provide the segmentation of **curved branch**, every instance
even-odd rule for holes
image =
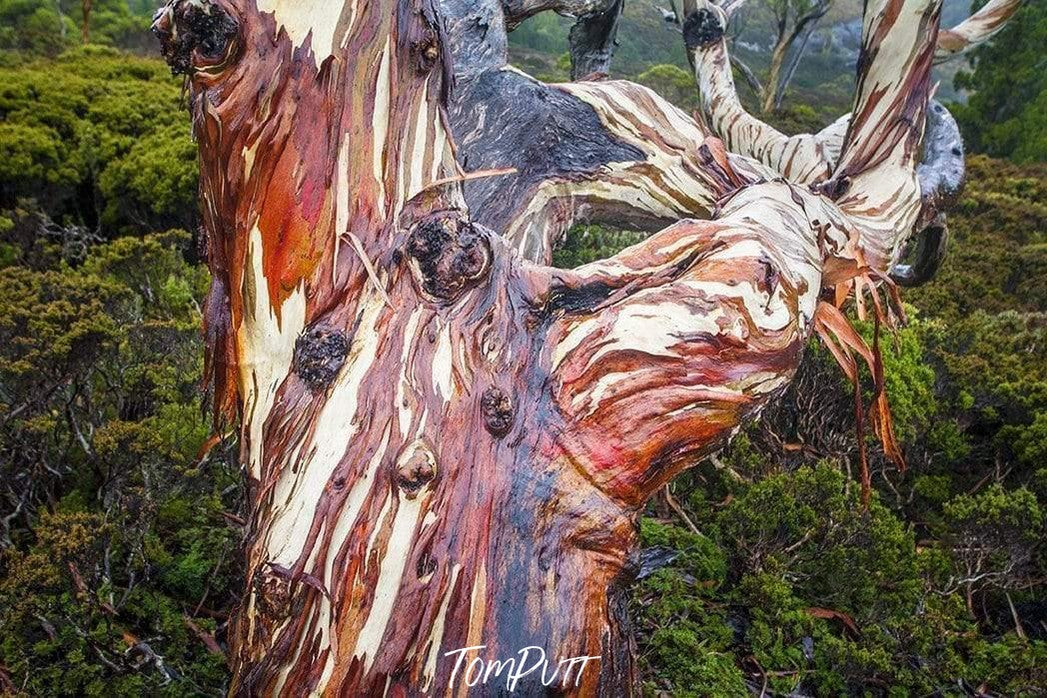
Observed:
[[[825,136],[805,134],[789,137],[749,113],[739,100],[733,77],[725,38],[726,16],[723,10],[703,0],[685,2],[686,8],[694,8],[686,17],[683,30],[685,44],[692,55],[702,111],[712,131],[725,142],[729,151],[755,158],[791,181],[799,183],[813,183],[826,179],[831,173],[833,161],[826,150],[826,142],[833,142],[839,130],[828,131]]]
[[[868,223],[882,229],[869,240],[872,259],[883,270],[897,254],[916,223],[933,220],[962,180],[962,148],[943,107],[928,116],[932,136],[926,148],[920,149],[923,116],[929,87],[929,51],[937,21],[937,9],[912,10],[906,19],[914,24],[896,32],[897,20],[878,18],[876,12],[867,11],[857,102],[860,123],[853,124],[847,115],[817,134],[785,135],[747,112],[741,104],[732,77],[724,35],[726,13],[704,0],[689,0],[684,6],[692,9],[684,23],[684,40],[693,56],[703,111],[710,128],[726,142],[731,151],[754,157],[792,182],[811,184],[823,183],[832,175],[833,196],[841,196],[856,171],[867,171],[896,155],[899,148],[908,154],[896,169],[908,171],[911,184],[901,190],[872,195],[883,199],[875,206],[862,209]],[[902,2],[887,2],[879,5],[882,11],[898,14],[906,11]],[[866,145],[852,148],[841,163],[846,139]],[[912,156],[924,159],[917,184]],[[855,200],[870,204],[869,193],[863,189]],[[874,187],[877,178],[866,175],[862,187]],[[906,86],[890,82],[892,78],[909,80]],[[884,181],[897,181],[886,175]]]
[[[504,235],[525,258],[548,262],[554,244],[574,220],[581,219],[655,231],[682,218],[710,218],[720,199],[740,185],[710,163],[707,151],[695,147],[706,135],[694,120],[643,86],[621,81],[545,85],[509,68],[484,73],[456,98],[450,113],[461,159],[468,170],[515,166],[517,173],[508,177],[467,183],[466,196],[476,220]],[[773,173],[748,159],[730,155],[733,169],[751,180],[773,177]]]
[[[867,262],[875,269],[885,271],[896,261],[902,246],[919,219],[922,207],[920,185],[916,173],[931,88],[930,75],[941,6],[940,0],[877,0],[866,5],[856,93],[852,117],[837,166],[823,190],[838,203],[842,211],[864,228],[862,242]]]
[[[850,123],[850,114],[843,116],[817,134],[784,135],[747,112],[739,101],[730,70],[726,63],[727,48],[723,38],[715,39],[719,20],[715,12],[706,8],[689,15],[684,39],[693,46],[693,55],[701,102],[708,123],[714,132],[725,140],[732,151],[754,157],[793,182],[811,184],[823,181],[835,170]],[[962,140],[956,123],[944,106],[936,102],[928,112],[920,164],[917,169],[922,204],[915,231],[936,220],[930,229],[919,234],[918,259],[913,265],[902,265],[892,270],[892,276],[902,285],[914,285],[925,282],[936,272],[944,255],[946,237],[936,232],[944,229],[944,209],[954,201],[962,188],[964,169]]]
[[[1016,11],[1021,7],[1025,0],[991,0],[967,19],[950,29],[940,31],[934,58],[936,64],[966,53],[987,41],[1003,28]]]
[[[566,309],[550,331],[549,349],[555,399],[569,426],[559,440],[573,462],[610,495],[636,505],[723,440],[791,379],[811,331],[826,257],[843,254],[848,240],[841,228],[824,223],[839,217],[817,197],[804,189],[780,182],[750,185],[731,198],[715,221],[678,223],[612,259],[560,274],[552,291],[557,304]]]
[[[878,0],[867,4],[855,108],[836,172],[822,187],[806,188],[780,182],[756,183],[737,173],[737,190],[728,196],[709,223],[681,222],[611,259],[560,275],[552,293],[564,311],[553,327],[548,348],[556,400],[569,425],[559,442],[571,459],[612,496],[637,505],[740,424],[791,378],[810,333],[820,293],[872,268],[882,273],[917,220],[922,203],[915,169],[930,90],[929,73],[940,5],[936,0]],[[688,40],[708,45],[722,41],[721,25],[689,21]],[[714,139],[702,145],[732,180],[731,164]]]
[[[548,86],[506,65],[504,34],[507,21],[497,0],[441,0],[440,10],[447,27],[447,41],[457,83],[448,108],[460,162],[468,170],[515,167],[515,175],[466,183],[465,192],[475,221],[503,234],[526,259],[548,263],[555,243],[576,219],[605,222],[654,232],[682,218],[709,218],[720,199],[738,184],[709,178],[706,153],[695,147],[708,135],[695,120],[645,87],[622,81],[583,82]],[[774,172],[744,157],[729,156],[733,169],[755,179],[774,177]]]
[[[461,37],[451,42],[456,64],[477,65],[477,52],[487,60],[465,80],[460,79],[450,110],[461,161],[467,169],[517,167],[515,176],[467,183],[466,194],[476,220],[504,234],[527,259],[549,261],[555,243],[578,218],[654,231],[684,217],[710,217],[724,191],[703,179],[693,144],[702,141],[707,133],[692,119],[645,88],[623,82],[576,83],[558,86],[546,86],[508,67],[500,50],[471,51],[460,60]],[[846,116],[818,134],[787,137],[747,114],[737,100],[721,35],[716,37],[722,21],[709,22],[721,11],[706,8],[704,25],[692,14],[688,33],[692,42],[705,31],[707,45],[696,50],[697,74],[709,83],[702,92],[716,107],[710,126],[726,140],[729,150],[754,156],[790,181],[807,184],[824,181],[833,170],[849,126]],[[491,45],[500,47],[498,7],[480,2],[468,11],[486,13],[484,22],[448,17],[449,26],[482,27]],[[760,178],[774,175],[746,158],[728,154],[734,168]],[[937,206],[920,218],[929,221],[937,214]],[[445,11],[462,0],[443,0]],[[906,229],[893,244],[896,248],[909,233]],[[923,192],[937,191],[931,185],[923,184]]]

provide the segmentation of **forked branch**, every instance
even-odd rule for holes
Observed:
[[[585,464],[591,478],[625,501],[640,502],[738,425],[791,377],[812,327],[819,295],[857,275],[884,273],[897,247],[916,223],[922,202],[915,172],[930,89],[929,74],[940,4],[931,0],[882,0],[869,5],[863,30],[864,61],[860,66],[854,119],[845,138],[839,167],[816,193],[784,183],[759,183],[735,171],[716,140],[702,144],[707,169],[719,169],[735,188],[708,223],[680,223],[611,259],[556,276],[552,291],[566,312],[553,327],[551,357],[557,403],[571,421],[561,440],[574,461]],[[699,38],[708,24],[690,28]],[[723,39],[713,26],[713,41]]]

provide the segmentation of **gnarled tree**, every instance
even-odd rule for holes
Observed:
[[[453,694],[469,690],[454,650],[475,646],[467,658],[508,659],[527,646],[540,646],[551,660],[550,668],[521,676],[514,688],[531,694],[564,684],[566,658],[600,656],[568,677],[565,690],[616,695],[633,685],[623,593],[637,565],[635,523],[648,497],[698,458],[713,450],[791,379],[811,333],[840,338],[834,349],[853,372],[852,350],[879,365],[836,310],[853,288],[876,291],[911,236],[937,214],[943,172],[958,161],[925,134],[932,64],[940,9],[938,0],[868,0],[853,117],[833,134],[839,145],[773,158],[746,138],[720,141],[693,119],[641,86],[610,80],[546,86],[506,65],[506,27],[550,8],[580,18],[571,36],[576,76],[605,72],[621,3],[616,1],[376,0],[173,0],[159,12],[154,27],[170,65],[187,75],[194,129],[201,146],[201,195],[213,284],[205,309],[210,382],[219,419],[239,419],[251,504],[247,586],[233,636],[234,694]],[[546,267],[554,243],[579,214],[659,231],[613,258],[568,271]],[[720,10],[692,5],[684,34],[699,71],[727,67]],[[889,424],[881,409],[870,416],[889,445]]]

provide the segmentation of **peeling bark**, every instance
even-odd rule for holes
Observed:
[[[456,657],[505,660],[532,645],[553,660],[596,656],[556,689],[579,695],[619,695],[635,689],[624,590],[644,566],[636,547],[636,522],[648,498],[699,457],[714,450],[792,379],[811,332],[840,332],[874,369],[879,364],[826,307],[860,278],[887,272],[927,208],[917,174],[939,7],[933,0],[869,0],[854,113],[831,166],[812,187],[711,138],[698,123],[646,89],[620,80],[544,85],[505,65],[505,29],[537,5],[486,0],[344,0],[172,0],[155,18],[164,56],[187,77],[194,128],[201,150],[201,194],[213,282],[205,310],[210,383],[220,417],[239,418],[251,506],[246,592],[230,636],[235,695],[453,695],[499,691],[504,675],[470,690],[456,669]],[[567,271],[544,266],[558,235],[580,215],[633,221],[660,232],[613,258]],[[514,688],[531,695],[551,688],[539,672],[519,676]],[[886,443],[890,420],[872,415]]]

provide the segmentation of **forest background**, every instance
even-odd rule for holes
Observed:
[[[667,563],[634,585],[631,608],[645,693],[680,696],[811,695],[1045,695],[1047,685],[1047,132],[1047,3],[1030,1],[992,43],[940,69],[938,95],[958,117],[970,154],[968,187],[950,218],[950,255],[933,283],[904,293],[910,323],[883,341],[889,399],[910,469],[902,474],[869,442],[875,492],[868,510],[860,504],[852,393],[830,357],[813,342],[794,386],[722,453],[699,464],[654,501],[641,524],[642,541]],[[200,303],[208,283],[198,229],[196,154],[180,84],[158,58],[148,28],[153,0],[94,0],[87,32],[79,1],[0,0],[0,695],[222,696],[227,685],[225,632],[242,585],[240,549],[244,533],[243,480],[235,434],[212,434],[201,379]],[[809,39],[781,107],[763,117],[789,133],[816,130],[849,109],[859,28],[857,0],[836,0]],[[654,0],[628,0],[612,73],[649,85],[687,111],[698,101],[678,31]],[[545,13],[512,34],[513,63],[545,80],[567,80],[566,34],[571,21]],[[803,10],[808,0],[753,0],[733,29],[735,51],[759,79],[766,77],[775,12]],[[564,267],[599,258],[639,239],[638,233],[580,224],[556,255]],[[948,1],[943,26],[960,21],[970,10],[967,0]],[[743,97],[755,111],[759,99],[739,81]]]

